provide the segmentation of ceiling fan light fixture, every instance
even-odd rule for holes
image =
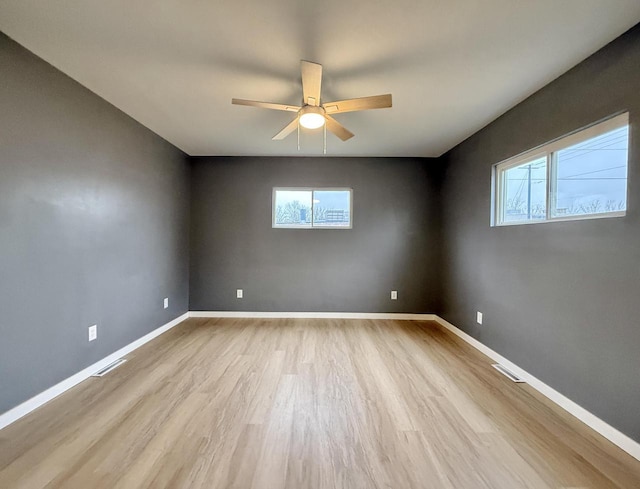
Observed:
[[[299,115],[300,113],[299,121],[302,126],[308,129],[315,129],[323,126],[325,123],[324,109],[320,107],[314,106],[306,106],[300,109]]]

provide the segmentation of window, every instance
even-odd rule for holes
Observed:
[[[615,217],[625,215],[627,198],[627,170],[629,131],[628,112],[496,165],[494,169],[494,196],[493,225],[504,225],[602,217]]]
[[[344,188],[273,188],[272,228],[294,228],[309,229],[313,228],[336,229],[352,229],[352,189]]]

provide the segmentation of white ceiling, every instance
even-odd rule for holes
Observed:
[[[232,97],[299,105],[301,97],[300,59],[314,61],[324,65],[323,101],[392,93],[394,108],[336,115],[336,119],[357,135],[345,143],[328,134],[328,155],[371,156],[439,156],[640,21],[640,0],[329,0],[313,2],[309,0],[101,0],[0,0],[0,30],[189,154],[194,155],[309,155],[322,153],[322,130],[302,135],[302,151],[298,152],[295,133],[281,142],[270,138],[289,122],[293,114],[231,105]]]

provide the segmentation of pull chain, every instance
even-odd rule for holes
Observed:
[[[297,150],[300,151],[300,123],[298,118],[297,133]]]
[[[326,151],[327,145],[326,146],[327,139],[327,135],[326,122],[323,126],[324,139],[323,144],[323,154],[326,155]]]

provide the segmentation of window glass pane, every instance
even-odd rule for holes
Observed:
[[[274,215],[274,226],[291,227],[311,227],[312,191],[298,190],[275,190]]]
[[[519,222],[546,219],[546,202],[547,160],[544,156],[521,165],[504,170],[502,175],[503,181],[502,222]]]
[[[627,125],[557,152],[556,157],[556,176],[554,217],[570,216],[622,211],[626,210],[628,131]]]
[[[331,226],[334,227],[350,227],[350,200],[351,192],[348,190],[319,190],[313,192],[313,202],[314,206],[313,225],[319,227]]]

